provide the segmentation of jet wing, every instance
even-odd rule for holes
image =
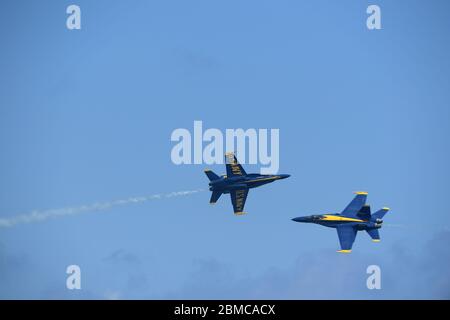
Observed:
[[[357,215],[363,207],[365,205],[367,197],[367,192],[356,192],[356,196],[342,212],[341,214],[348,217],[356,217]]]
[[[234,154],[232,153],[226,153],[225,156],[226,169],[227,173],[227,178],[230,178],[236,176],[243,176],[247,175],[247,174],[243,168],[238,162]]]
[[[234,190],[230,192],[231,200],[233,205],[234,213],[238,215],[246,214],[243,212],[245,204],[249,189],[237,189],[239,190]]]
[[[353,226],[343,225],[337,227],[337,231],[340,243],[341,249],[341,250],[337,252],[349,253],[351,252],[352,246],[355,240],[357,231]]]

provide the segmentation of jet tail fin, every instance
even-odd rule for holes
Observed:
[[[370,220],[371,216],[371,209],[370,205],[365,204],[360,210],[357,214],[357,216],[361,218],[363,220]]]
[[[371,220],[382,219],[384,216],[390,209],[386,207],[383,208],[372,214],[371,219]]]
[[[220,179],[220,177],[211,170],[207,169],[203,171],[206,173],[204,174],[206,174],[210,181],[212,181]]]

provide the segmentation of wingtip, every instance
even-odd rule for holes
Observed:
[[[388,207],[384,207],[381,209],[388,211],[391,209]]]
[[[377,243],[381,241],[380,239],[372,239],[373,242]]]
[[[235,212],[235,215],[243,215],[247,213],[245,212],[241,212],[243,211],[239,212]]]
[[[336,252],[341,253],[351,253],[352,250],[339,250]]]
[[[368,192],[364,191],[358,191],[354,192],[356,195],[368,195]]]

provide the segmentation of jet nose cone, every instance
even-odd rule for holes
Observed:
[[[285,179],[290,177],[290,175],[288,174],[281,174],[280,177],[280,179]]]
[[[297,218],[293,218],[292,221],[299,222],[307,222],[309,221],[308,217],[295,217]]]

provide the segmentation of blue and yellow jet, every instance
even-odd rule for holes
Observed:
[[[219,176],[207,168],[205,172],[210,181],[209,185],[209,189],[212,193],[210,200],[211,204],[215,204],[222,194],[230,194],[235,214],[240,215],[244,214],[243,210],[249,190],[277,180],[288,178],[291,175],[285,174],[273,175],[247,174],[237,160],[233,153],[225,153],[226,175]]]
[[[345,253],[350,253],[357,233],[359,231],[365,230],[367,232],[374,242],[380,242],[379,230],[382,226],[383,221],[382,219],[389,210],[389,208],[385,207],[372,214],[369,205],[365,205],[368,192],[356,192],[356,196],[350,203],[341,213],[318,215],[314,215],[294,218],[292,221],[308,223],[313,223],[337,229],[339,239],[341,248],[338,252]]]

